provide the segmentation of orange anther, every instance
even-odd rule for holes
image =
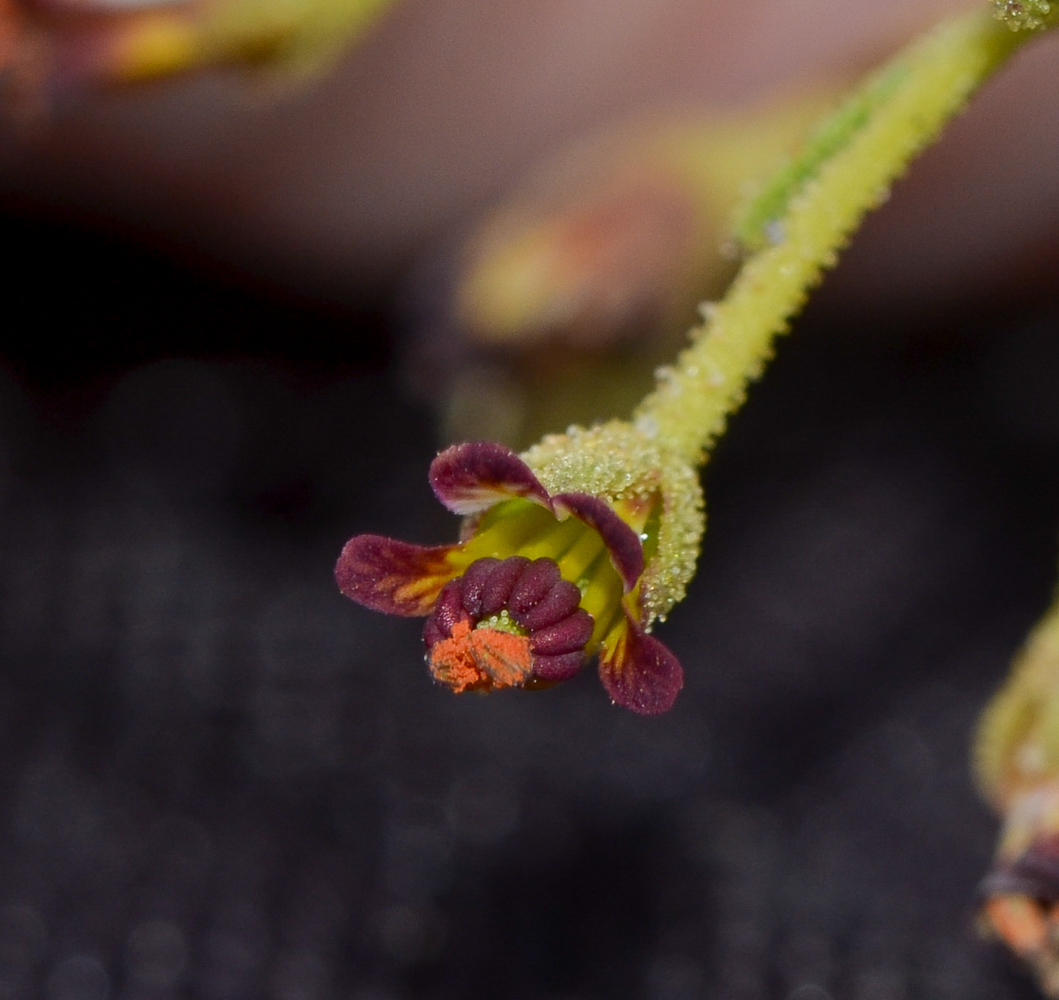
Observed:
[[[468,621],[455,623],[450,637],[435,644],[429,653],[429,667],[434,678],[458,693],[475,688],[488,689],[523,685],[532,674],[532,655],[528,638],[491,628],[473,629]]]

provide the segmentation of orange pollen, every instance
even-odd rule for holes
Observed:
[[[529,638],[487,627],[474,629],[470,622],[464,621],[453,625],[451,637],[438,642],[429,650],[428,661],[431,672],[435,679],[449,687],[457,694],[470,689],[488,690],[523,685],[532,676],[533,662]]]

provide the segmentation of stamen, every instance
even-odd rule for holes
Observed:
[[[470,689],[489,689],[524,685],[533,673],[533,658],[528,637],[488,627],[472,627],[468,621],[460,621],[453,628],[451,636],[434,644],[428,654],[428,664],[435,679],[449,687],[457,694]]]
[[[577,545],[586,530],[584,524],[573,517],[561,522],[552,521],[540,537],[521,546],[519,552],[534,561],[543,558],[558,562],[573,548]]]
[[[470,626],[465,620],[454,624],[451,636],[436,643],[431,647],[428,656],[428,662],[431,672],[435,679],[449,687],[456,693],[485,686],[488,682],[488,678],[476,663],[467,638],[471,631]]]
[[[516,686],[539,686],[568,678],[579,670],[593,632],[593,618],[580,606],[581,594],[575,585],[562,577],[555,562],[545,557],[531,561],[520,555],[501,560],[488,557],[474,561],[462,576],[446,584],[424,629],[430,670],[435,679],[457,692]]]
[[[605,545],[597,532],[590,530],[584,530],[581,539],[562,556],[559,564],[564,577],[576,581],[589,574],[591,570],[597,565],[600,555],[605,552]]]

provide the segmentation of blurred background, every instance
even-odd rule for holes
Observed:
[[[423,363],[478,364],[452,306],[467,241],[539,170],[596,129],[678,113],[734,116],[789,94],[825,91],[880,59],[940,12],[917,3],[538,0],[532,5],[403,0],[326,74],[305,82],[221,69],[129,87],[63,89],[31,113],[12,111],[0,142],[0,216],[9,248],[0,398],[0,998],[164,998],[646,1000],[1029,1000],[1029,979],[974,932],[975,886],[988,866],[997,824],[973,792],[966,756],[976,716],[1053,587],[1059,514],[1059,110],[1056,39],[1033,45],[988,88],[865,227],[752,394],[705,473],[710,523],[697,581],[662,633],[686,667],[687,685],[671,714],[646,720],[610,707],[592,671],[548,692],[457,698],[432,686],[421,662],[418,623],[372,615],[338,595],[330,571],[345,538],[362,530],[442,543],[457,527],[431,498],[425,472],[452,415],[421,386]],[[634,359],[646,327],[639,318],[613,340]],[[526,368],[521,340],[502,359],[514,379]]]

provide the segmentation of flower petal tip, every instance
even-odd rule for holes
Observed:
[[[1050,905],[1059,902],[1059,837],[1052,835],[1038,838],[1019,856],[1013,860],[998,861],[979,886],[979,895],[985,899],[1009,895],[1021,895],[1046,902]]]
[[[361,605],[380,612],[405,616],[424,616],[430,614],[442,588],[455,574],[449,563],[448,556],[457,546],[424,547],[382,536],[366,534],[352,537],[345,545],[335,567],[336,582],[343,594]]]
[[[683,685],[683,671],[679,660],[663,643],[644,632],[638,623],[627,617],[625,631],[611,653],[605,652],[600,657],[599,672],[604,688],[616,704],[642,715],[659,715],[671,709]]]
[[[493,442],[472,442],[453,446],[440,453],[430,466],[429,481],[438,500],[451,511],[464,516],[480,512],[503,500],[522,497],[549,507],[548,494],[529,467],[513,451]]]

